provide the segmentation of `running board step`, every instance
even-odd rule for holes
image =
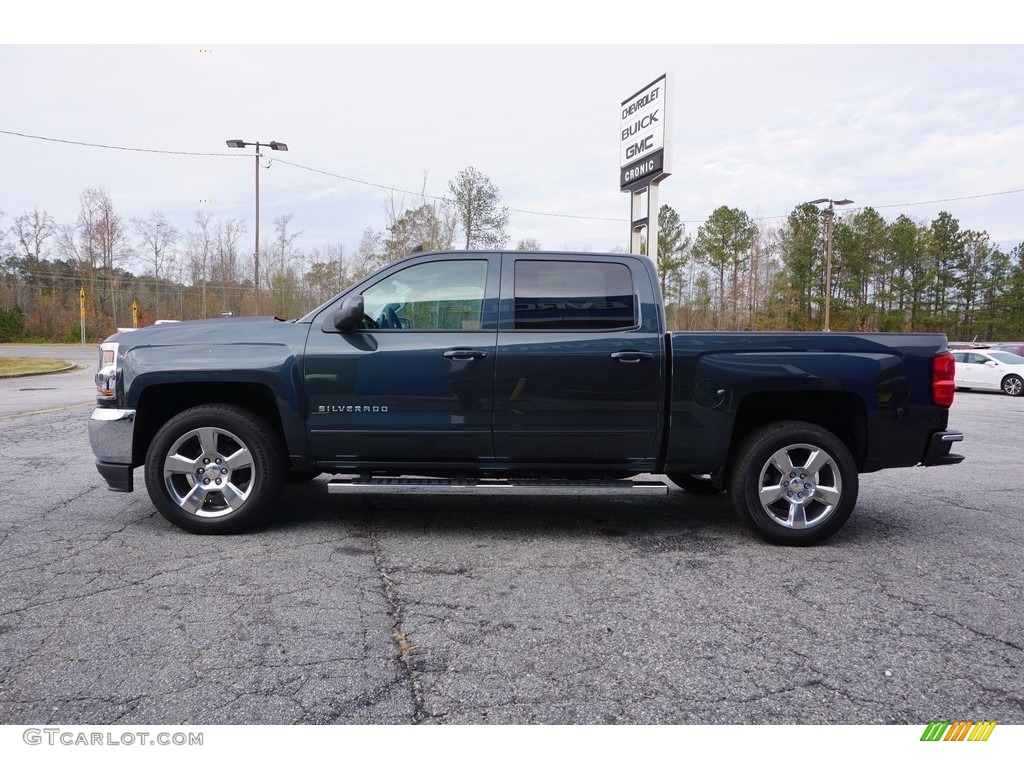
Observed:
[[[668,486],[659,481],[560,481],[469,479],[464,480],[405,478],[366,478],[346,480],[333,480],[328,483],[328,489],[330,494],[453,494],[476,495],[538,495],[561,496],[597,495],[638,495],[663,496],[668,494]]]

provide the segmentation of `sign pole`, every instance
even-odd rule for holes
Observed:
[[[658,228],[658,191],[660,182],[670,175],[670,151],[668,77],[666,73],[620,103],[620,191],[630,193],[630,252],[636,254],[645,253],[653,261],[657,262]]]
[[[652,261],[657,262],[658,252],[658,212],[659,208],[658,199],[658,183],[654,184],[631,191],[632,209],[631,226],[630,253],[638,254],[645,253]]]

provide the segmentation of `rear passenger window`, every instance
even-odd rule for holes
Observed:
[[[635,299],[630,271],[624,264],[572,261],[535,260],[518,260],[515,267],[515,295],[514,328],[518,330],[607,330],[632,328],[636,326]]]

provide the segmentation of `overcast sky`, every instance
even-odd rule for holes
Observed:
[[[472,165],[493,180],[511,211],[510,244],[530,236],[547,249],[603,250],[628,245],[628,195],[619,192],[619,103],[664,73],[670,76],[672,175],[661,185],[660,202],[674,206],[692,234],[718,205],[737,207],[767,224],[777,224],[800,202],[823,197],[850,198],[892,220],[902,213],[925,222],[946,209],[967,229],[982,230],[1007,249],[1024,239],[1024,45],[746,45],[696,44],[630,46],[603,44],[497,45],[228,45],[214,39],[179,45],[107,46],[7,44],[0,46],[0,131],[86,143],[200,154],[162,154],[82,146],[0,133],[0,205],[6,226],[22,211],[45,208],[60,224],[74,222],[84,188],[103,187],[125,220],[162,210],[180,229],[188,229],[197,211],[247,221],[246,250],[253,248],[254,166],[251,150],[228,150],[225,139],[286,142],[288,153],[267,152],[261,176],[261,233],[266,240],[275,217],[289,212],[303,248],[339,241],[352,253],[365,227],[384,230],[387,204],[414,205],[419,191],[441,197],[458,171]]]

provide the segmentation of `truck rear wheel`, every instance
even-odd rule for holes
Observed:
[[[830,431],[809,422],[787,421],[767,425],[752,433],[741,448],[731,478],[732,497],[737,514],[756,533],[769,542],[787,545],[810,545],[823,541],[837,532],[849,518],[856,503],[858,491],[858,475],[854,460],[847,446]]]
[[[147,491],[158,511],[174,525],[194,533],[213,534],[237,533],[253,525],[271,509],[281,490],[284,480],[282,451],[278,437],[264,420],[252,412],[225,403],[193,407],[177,414],[157,432],[147,452],[145,472]]]

